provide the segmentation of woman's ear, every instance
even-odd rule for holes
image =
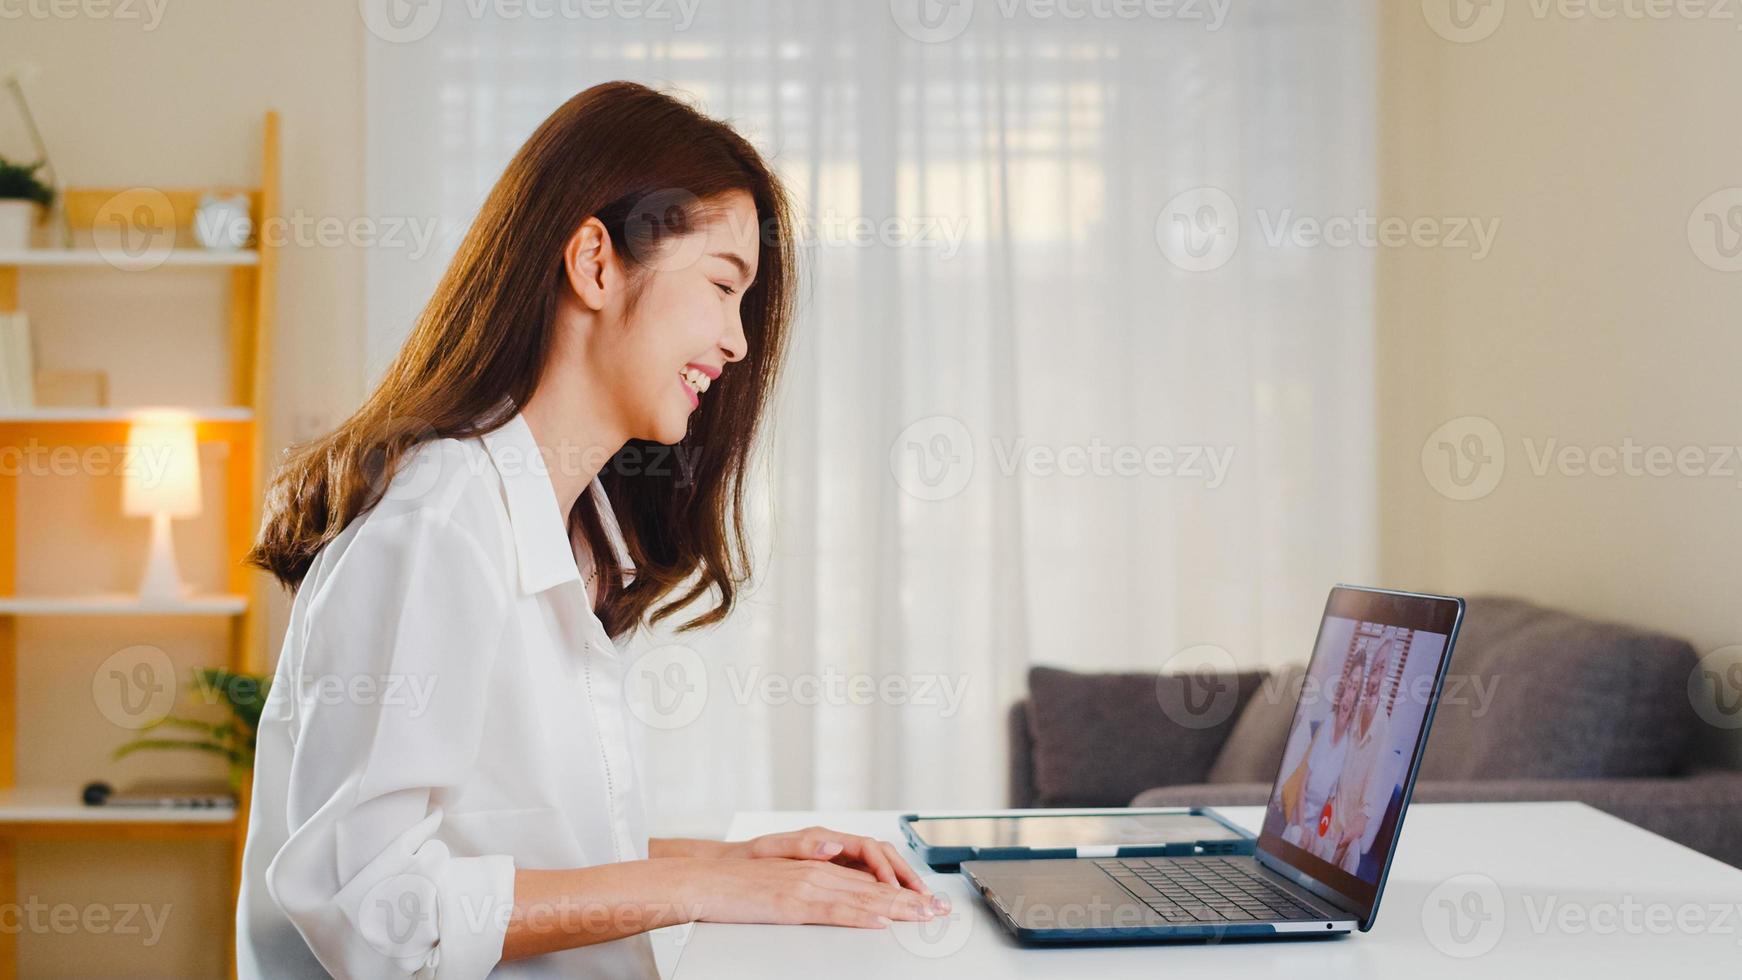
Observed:
[[[564,268],[570,287],[585,307],[595,312],[605,309],[622,282],[621,266],[606,226],[597,217],[589,216],[567,242],[564,251]]]

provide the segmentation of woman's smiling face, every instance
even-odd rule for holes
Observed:
[[[622,306],[614,322],[605,322],[597,342],[610,348],[599,352],[611,369],[607,383],[630,437],[671,445],[683,440],[691,415],[714,383],[731,383],[729,365],[749,353],[741,318],[742,297],[756,277],[758,257],[757,213],[751,196],[735,190],[708,202],[692,232],[666,239],[656,253],[634,270],[634,300]]]

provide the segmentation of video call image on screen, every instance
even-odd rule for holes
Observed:
[[[1266,816],[1264,831],[1372,885],[1377,883],[1383,861],[1383,845],[1398,817],[1409,764],[1445,649],[1446,635],[1337,617],[1328,617],[1301,693],[1300,704]]]

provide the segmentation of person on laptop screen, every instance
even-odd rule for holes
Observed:
[[[1371,849],[1385,813],[1402,784],[1401,766],[1407,762],[1404,751],[1390,736],[1390,673],[1396,662],[1397,640],[1393,636],[1379,643],[1367,665],[1355,723],[1354,744],[1339,784],[1336,804],[1339,843],[1332,856],[1332,862],[1352,874],[1358,874],[1360,861]]]
[[[1327,620],[1284,757],[1283,776],[1272,794],[1265,829],[1317,858],[1372,884],[1378,878],[1378,857],[1372,853],[1383,827],[1397,818],[1408,762],[1446,639],[1445,635],[1403,627],[1331,617]]]
[[[1341,835],[1332,832],[1340,829],[1340,813],[1336,805],[1340,787],[1354,739],[1352,735],[1365,657],[1363,649],[1349,651],[1332,691],[1330,719],[1314,724],[1306,752],[1283,785],[1281,796],[1286,824],[1282,839],[1329,861]],[[1297,725],[1296,735],[1303,730]]]

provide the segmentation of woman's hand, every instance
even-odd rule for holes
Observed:
[[[938,899],[947,911],[947,900],[936,897],[923,881],[901,857],[894,845],[874,838],[848,834],[819,827],[812,827],[801,830],[765,835],[746,841],[727,843],[724,856],[750,858],[781,858],[801,860],[827,861],[846,868],[867,872],[882,883],[911,889],[927,899]]]
[[[659,838],[652,848],[663,855],[644,860],[569,869],[515,869],[514,905],[502,953],[504,962],[612,940],[688,921],[782,924],[822,924],[880,929],[893,921],[925,921],[947,910],[927,895],[879,880],[870,872],[820,859],[729,857],[724,853],[750,848],[756,841],[732,843]]]
[[[653,862],[675,870],[688,915],[693,920],[731,923],[818,924],[880,929],[893,921],[927,921],[948,908],[940,908],[934,898],[877,879],[871,873],[820,859],[793,859],[769,855],[764,857],[676,858]]]

